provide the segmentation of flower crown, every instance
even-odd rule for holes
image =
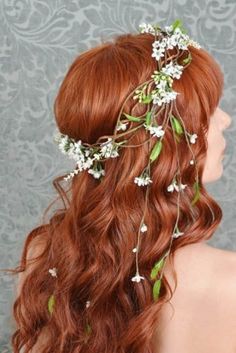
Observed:
[[[122,136],[116,132],[128,130],[129,121],[138,122],[142,122],[139,127],[143,126],[152,136],[160,137],[164,135],[164,131],[162,130],[162,126],[157,126],[156,122],[152,120],[150,110],[145,117],[136,117],[128,115],[121,110],[114,133],[113,137],[108,137],[106,142],[91,145],[83,143],[81,140],[76,141],[68,136],[57,131],[54,133],[54,142],[56,142],[61,152],[70,158],[75,160],[78,167],[63,179],[68,180],[83,170],[88,170],[88,173],[93,175],[94,178],[98,179],[106,173],[99,162],[109,158],[115,158],[119,156],[118,150],[127,140],[118,143],[114,141]],[[132,99],[138,99],[139,103],[149,104],[150,103],[159,107],[176,99],[179,93],[172,90],[173,78],[179,79],[181,77],[183,70],[191,61],[191,55],[189,51],[188,57],[183,60],[184,66],[180,65],[172,60],[159,70],[155,70],[151,76],[152,80],[147,83],[142,84],[140,88],[135,90],[135,94]],[[143,23],[139,25],[141,33],[150,33],[156,36],[157,33],[163,37],[159,40],[155,40],[152,45],[153,49],[152,57],[159,61],[161,57],[164,57],[166,49],[172,49],[175,47],[186,51],[189,45],[199,49],[200,45],[189,37],[182,28],[182,23],[178,20],[171,25],[164,27],[164,31],[160,27]],[[149,82],[155,82],[156,88],[148,95],[145,94]],[[134,181],[143,185],[151,181],[142,175]],[[172,121],[178,134],[181,127],[176,117],[172,116]],[[153,160],[160,148],[161,144],[159,142],[151,155]],[[197,135],[188,133],[190,142],[194,144]],[[122,113],[127,119],[120,119]],[[126,133],[131,133],[130,128]]]
[[[192,58],[191,54],[187,47],[192,46],[200,50],[200,45],[196,42],[190,39],[183,28],[180,20],[177,20],[169,26],[165,26],[162,30],[161,26],[142,23],[138,26],[141,34],[148,33],[154,36],[152,56],[157,62],[157,68],[153,73],[150,79],[137,87],[132,91],[126,99],[121,108],[114,131],[112,135],[99,138],[95,144],[90,144],[84,143],[80,140],[76,141],[68,136],[59,132],[54,135],[54,142],[56,142],[61,152],[76,161],[77,168],[63,179],[68,180],[84,170],[87,170],[94,178],[99,179],[105,176],[105,172],[102,166],[102,162],[110,158],[117,158],[119,155],[119,149],[126,147],[136,147],[137,145],[127,145],[128,140],[116,142],[117,139],[141,128],[145,129],[148,135],[148,140],[143,143],[149,143],[152,138],[157,140],[149,155],[149,160],[148,164],[139,175],[134,178],[134,183],[142,187],[147,185],[146,196],[148,193],[148,188],[152,181],[150,174],[150,166],[158,157],[162,150],[162,141],[164,137],[166,128],[170,122],[175,143],[178,161],[179,166],[179,158],[177,144],[183,134],[192,154],[192,158],[189,163],[195,165],[196,171],[195,182],[193,186],[194,192],[194,196],[191,205],[194,205],[200,197],[197,162],[191,148],[191,144],[195,144],[197,138],[197,134],[188,132],[175,104],[175,100],[180,93],[174,91],[172,86],[174,79],[180,79],[184,69],[190,65]],[[178,168],[173,178],[171,183],[167,188],[168,192],[178,192],[177,209],[177,217],[171,237],[168,249],[165,253],[154,265],[150,274],[151,279],[154,280],[153,291],[154,301],[159,296],[165,260],[170,252],[173,239],[177,238],[185,234],[179,230],[178,224],[179,216],[179,205],[180,195],[188,185],[181,183],[181,178],[180,169]],[[130,279],[134,282],[139,282],[146,278],[140,275],[138,264],[138,254],[140,250],[141,233],[147,232],[148,228],[144,221],[148,198],[146,197],[144,213],[139,227],[137,244],[132,250],[136,256],[136,274]],[[137,117],[123,112],[124,105],[130,97],[147,106],[147,110],[145,114]],[[156,117],[165,110],[164,120],[162,125],[158,125]],[[176,49],[176,54],[170,55],[166,49]],[[49,270],[52,276],[57,277],[55,268]],[[50,311],[51,312],[53,302],[53,296],[51,296],[49,301]],[[178,117],[172,114],[173,107],[175,107]],[[86,309],[89,305],[91,301],[86,301]],[[187,55],[183,60],[182,55],[187,52]],[[155,89],[149,88],[155,83]],[[99,142],[105,138],[106,142]],[[161,58],[165,59],[163,64]]]

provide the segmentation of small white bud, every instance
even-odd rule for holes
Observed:
[[[140,232],[146,232],[147,231],[147,227],[146,224],[143,223],[143,224],[140,230],[142,231]]]
[[[54,277],[57,277],[57,269],[54,267],[55,268],[49,269],[49,273]]]

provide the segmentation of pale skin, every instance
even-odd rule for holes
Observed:
[[[153,337],[154,347],[157,347],[157,353],[236,353],[236,319],[236,253],[214,248],[202,242],[185,246],[176,251],[174,264],[177,275],[178,286],[171,300],[175,312],[173,312],[170,304],[164,305],[158,317],[156,333]],[[203,178],[204,183],[212,182],[220,178],[223,172],[222,161],[222,153],[225,147],[223,132],[231,123],[231,118],[228,114],[218,107],[211,118],[207,136],[208,142],[208,147]],[[31,353],[37,353],[47,342],[47,331],[43,330]],[[39,244],[31,249],[30,257],[39,255],[43,248],[43,244]],[[172,287],[173,283],[168,262],[167,261],[164,272]],[[19,274],[18,290],[19,294],[25,274],[32,269],[30,267],[26,272]]]
[[[224,130],[228,128],[231,125],[232,119],[228,114],[219,107],[218,106],[211,118],[209,127],[207,135],[208,146],[205,166],[204,168],[202,180],[204,184],[215,181],[220,178],[223,172],[223,168],[222,159],[225,147],[226,147],[226,141],[223,135]]]
[[[177,250],[174,257],[174,266],[176,271],[178,284],[170,303],[163,305],[157,322],[156,332],[153,338],[154,347],[157,347],[156,353],[236,353],[236,252],[215,248],[203,242],[187,245]],[[230,126],[232,118],[218,106],[211,118],[209,129],[207,134],[208,148],[202,180],[204,184],[216,181],[223,175],[223,153],[226,146],[226,141],[223,135],[224,130]],[[170,270],[170,265],[167,261],[164,272],[173,290],[174,282]]]

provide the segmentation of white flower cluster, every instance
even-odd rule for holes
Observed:
[[[178,48],[183,50],[187,50],[188,46],[192,46],[198,49],[202,48],[201,47],[199,43],[191,39],[190,38],[187,34],[183,32],[179,26],[175,27],[175,28],[171,25],[169,26],[165,26],[163,31],[167,33],[167,37],[162,38],[162,40],[155,41],[153,46],[155,50],[154,51],[157,59],[158,61],[160,57],[164,56],[163,52],[164,54],[165,49],[173,49],[173,47],[177,46]],[[150,33],[154,35],[155,35],[155,29],[152,25],[144,23],[139,24],[140,32],[143,33]]]
[[[157,126],[153,126],[144,124],[144,127],[147,128],[145,129],[150,131],[150,134],[155,135],[153,136],[159,137],[163,136],[165,132],[163,131],[165,130],[163,130],[161,125],[156,127]]]
[[[53,267],[55,268],[49,269],[49,273],[54,277],[57,277],[57,268]]]
[[[112,140],[112,138],[107,138],[109,139],[105,142],[101,144],[102,147],[100,151],[101,156],[105,158],[115,158],[119,156],[119,154],[117,150],[117,146],[114,146],[114,144]]]
[[[197,137],[198,137],[197,134],[193,133],[195,134],[190,135],[190,143],[195,144]]]
[[[90,148],[83,145],[81,140],[76,142],[64,134],[58,133],[53,140],[57,142],[62,153],[67,155],[70,159],[74,159],[78,167],[65,178],[67,180],[82,171],[88,169],[88,173],[92,174],[97,179],[106,174],[104,170],[95,162],[105,158],[114,158],[119,156],[117,149],[118,145],[110,138],[97,149]],[[139,26],[142,33],[150,33],[154,35],[159,31],[160,39],[153,42],[153,51],[152,56],[158,60],[163,57],[166,49],[172,49],[175,47],[185,50],[190,45],[200,48],[200,45],[191,39],[180,29],[181,25],[179,19],[173,25],[165,26],[163,31],[158,25],[142,23]],[[179,93],[172,89],[173,78],[180,79],[184,67],[171,61],[159,71],[154,71],[152,77],[156,85],[156,89],[152,91],[150,98],[156,104],[160,106],[164,103],[168,103],[176,98]],[[144,127],[153,135],[157,137],[163,136],[164,132],[161,126],[148,126],[144,123]],[[147,185],[152,182],[148,175],[135,178],[135,182],[140,186]],[[137,94],[134,99],[138,97],[141,103],[143,99],[147,100],[144,91],[146,84],[143,89],[134,91]],[[121,130],[126,131],[128,123],[118,122],[117,131]],[[190,142],[194,143],[198,135],[194,134],[190,136]],[[190,164],[194,164],[191,160]]]
[[[171,101],[176,99],[178,93],[174,91],[169,92],[167,91],[158,91],[152,94],[153,100],[153,104],[156,104],[160,106],[164,103],[169,103]]]
[[[142,175],[139,177],[135,177],[134,182],[135,183],[139,185],[137,186],[144,186],[149,184],[153,182],[152,181],[148,175],[143,175],[142,177]]]
[[[181,77],[183,69],[183,66],[177,64],[173,64],[172,60],[171,62],[164,67],[162,68],[161,72],[165,73],[167,75],[171,76],[171,77],[179,79]]]
[[[127,129],[128,122],[125,123],[119,122],[119,124],[117,128],[117,131],[121,130],[124,131]]]
[[[155,30],[153,26],[151,24],[141,23],[139,26],[141,33],[148,33],[155,34]]]
[[[54,140],[58,145],[59,148],[62,153],[67,155],[70,159],[74,159],[78,167],[65,178],[66,181],[81,171],[88,169],[88,173],[93,175],[97,179],[101,177],[101,175],[105,175],[105,171],[101,168],[99,169],[95,168],[91,168],[96,160],[100,161],[98,160],[105,158],[115,158],[119,156],[118,150],[118,145],[114,144],[112,138],[108,138],[106,142],[100,144],[100,149],[99,153],[95,152],[93,148],[89,148],[86,146],[82,145],[82,141],[80,140],[76,142],[72,139],[66,135],[59,133],[61,132],[56,132],[54,136]]]
[[[105,172],[102,168],[101,170],[89,169],[88,172],[89,174],[94,175],[92,176],[96,179],[98,179],[103,175],[104,177],[105,173]]]
[[[188,34],[183,33],[179,27],[177,27],[173,32],[168,32],[173,34],[166,36],[160,40],[158,40],[153,43],[154,51],[155,55],[152,56],[155,56],[158,61],[160,57],[164,56],[163,52],[167,49],[172,49],[175,47],[177,47],[182,50],[187,50],[189,46],[193,46],[199,49],[200,49],[200,45],[196,42],[189,38]]]
[[[169,192],[173,192],[175,189],[178,193],[180,190],[184,190],[186,188],[187,184],[180,184],[180,186],[178,185],[177,184],[175,179],[168,187],[167,190]]]
[[[178,23],[175,27],[172,25],[164,27],[164,31],[157,27],[157,31],[160,35],[160,39],[156,40],[152,43],[153,50],[151,55],[158,61],[160,58],[165,56],[165,51],[168,49],[172,49],[176,47],[183,50],[187,50],[189,46],[193,46],[197,48],[201,48],[199,44],[191,39],[190,39],[188,35],[181,30],[181,29]],[[152,75],[156,84],[157,89],[152,92],[153,104],[156,104],[160,106],[164,103],[168,103],[171,101],[176,99],[178,92],[175,92],[172,88],[173,78],[179,79],[181,77],[184,67],[180,65],[176,64],[175,65],[172,61],[164,67],[159,71],[154,71],[154,75]],[[139,25],[141,33],[150,33],[155,35],[155,27],[150,24],[142,23]],[[140,101],[142,98],[140,95],[139,97]]]
[[[153,104],[156,104],[160,106],[164,103],[168,103],[172,100],[175,100],[177,96],[178,92],[176,92],[172,89],[173,79],[175,78],[179,79],[181,77],[183,70],[183,66],[176,64],[171,61],[171,62],[164,67],[159,71],[155,70],[154,72],[151,76],[153,79],[156,85],[156,89],[152,91]]]

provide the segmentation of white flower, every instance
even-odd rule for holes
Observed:
[[[158,60],[162,57],[164,57],[164,54],[167,43],[167,38],[163,38],[161,41],[157,40],[152,43],[153,51],[152,53],[152,57],[155,57],[157,61]]]
[[[133,276],[131,280],[136,282],[140,282],[141,279],[146,279],[144,277],[139,275],[138,271],[134,277]]]
[[[197,134],[193,133],[195,134],[190,135],[190,142],[193,144],[195,144],[197,137],[198,137]]]
[[[93,155],[94,159],[95,160],[99,160],[101,156],[98,154],[96,153]]]
[[[49,269],[49,273],[54,277],[57,277],[57,269],[54,267],[55,268]]]
[[[194,160],[190,160],[190,164],[193,165],[194,164]]]
[[[134,182],[135,183],[139,185],[137,186],[141,186],[148,185],[150,183],[152,183],[152,181],[149,176],[145,176],[141,177],[135,177]]]
[[[86,301],[86,307],[87,309],[90,305],[90,301]]]
[[[162,40],[157,40],[152,43],[152,46],[154,49],[165,48],[167,44],[167,38],[163,37],[165,38],[160,39]]]
[[[198,49],[202,48],[201,47],[199,43],[191,39],[190,39],[188,43],[188,45],[192,46]]]
[[[74,175],[79,173],[79,171],[80,170],[76,169],[75,170],[71,172],[65,177],[63,179],[67,181],[68,180],[74,177]]]
[[[117,131],[121,130],[125,131],[127,127],[128,123],[128,122],[124,123],[120,123],[118,127],[117,126]]]
[[[174,184],[170,184],[167,189],[168,192],[173,192],[174,190]]]
[[[94,178],[98,179],[102,176],[100,175],[105,175],[105,171],[103,169],[99,170],[96,170],[90,169],[89,168],[88,173],[93,175],[94,177]]]
[[[70,175],[68,175],[62,179],[66,180],[64,181],[68,181],[72,176]]]
[[[162,98],[162,102],[165,103],[169,103],[171,101],[176,99],[177,94],[180,94],[177,92],[174,91],[170,92],[165,92],[165,94]]]
[[[169,49],[173,49],[173,47],[177,46],[179,49],[186,50],[189,44],[190,45],[194,45],[197,47],[199,46],[198,43],[192,42],[187,34],[183,33],[179,27],[175,28],[174,33],[171,34],[169,30],[167,41],[167,48]]]
[[[88,157],[90,153],[90,151],[86,149],[84,152],[85,156]]]
[[[161,97],[160,97],[158,93],[154,93],[156,94],[152,94],[153,104],[158,104],[156,105],[161,106],[163,102]]]
[[[174,232],[172,236],[173,238],[177,238],[185,233],[181,232],[177,231],[178,232]]]
[[[69,140],[68,136],[63,136],[63,138],[62,136],[60,140],[59,137],[57,138],[59,150],[64,154],[68,154],[67,153],[66,149],[65,149],[69,142]]]
[[[157,49],[153,49],[152,57],[153,57],[158,61],[161,57],[165,57],[164,56],[165,49],[164,48],[161,48]]]
[[[148,33],[155,34],[155,31],[152,25],[151,24],[141,23],[139,26],[141,33]]]
[[[164,29],[168,34],[171,34],[173,30],[173,26],[171,25],[169,26],[165,26]]]
[[[162,131],[162,127],[161,125],[157,127],[151,126],[147,126],[145,123],[144,125],[147,131],[148,130],[149,130],[151,134],[157,137],[159,137],[163,136],[165,132],[164,131],[163,129]]]
[[[163,72],[168,75],[178,79],[180,78],[182,74],[183,66],[177,64],[173,64],[172,60],[171,62],[164,67],[162,68],[162,72]]]
[[[156,84],[156,87],[161,91],[165,91],[167,86],[167,81],[165,80],[155,81],[155,78],[154,80],[154,81],[159,83]]]
[[[147,227],[145,223],[144,222],[140,230],[142,232],[146,232],[147,231]]]
[[[176,182],[175,180],[174,183],[170,184],[167,188],[168,193],[169,192],[173,192],[175,189],[178,193],[179,191],[180,190],[184,190],[186,188],[187,184],[180,184],[180,189]]]
[[[58,131],[55,131],[53,138],[53,140],[55,143],[59,143],[63,135]]]
[[[114,158],[118,156],[119,156],[119,154],[116,149],[112,141],[112,138],[108,138],[108,141],[105,142],[101,144],[101,154],[106,158]]]
[[[137,247],[133,248],[133,250],[132,250],[134,253],[137,252],[137,248],[135,248]]]
[[[184,190],[186,188],[187,184],[180,184],[180,190]],[[174,186],[177,191],[179,191],[179,187],[177,184]]]
[[[87,169],[90,168],[93,164],[93,159],[89,158],[87,158],[87,159],[83,164],[83,169]]]

